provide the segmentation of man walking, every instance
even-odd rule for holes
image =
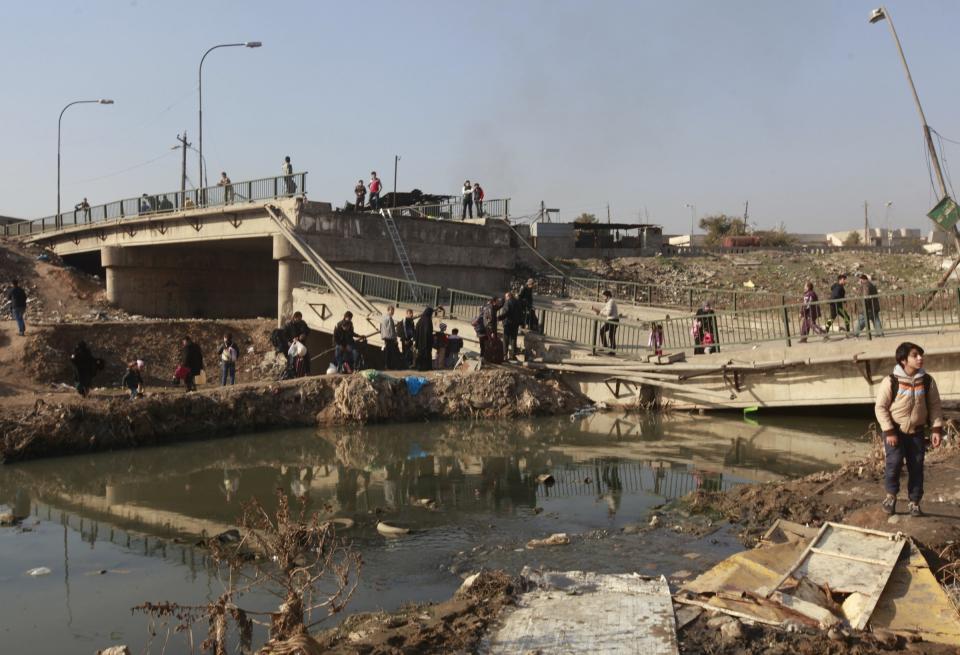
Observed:
[[[610,356],[615,356],[616,346],[616,333],[619,321],[619,313],[617,305],[612,297],[612,293],[609,289],[605,289],[602,294],[605,299],[605,303],[602,308],[591,307],[594,312],[605,319],[605,323],[601,326],[599,331],[601,342],[604,348],[608,348]]]
[[[833,322],[838,317],[842,318],[844,325],[843,330],[849,333],[850,329],[850,317],[844,307],[845,289],[847,278],[847,274],[841,274],[837,276],[837,281],[832,285],[830,298],[831,302],[829,306],[830,316],[825,327],[825,331],[829,333]]]
[[[357,211],[363,211],[364,207],[364,203],[366,194],[366,188],[362,179],[360,179],[354,189],[356,200],[355,207]]]
[[[293,177],[293,169],[290,156],[286,156],[282,165],[282,173],[284,177],[285,190],[287,195],[293,195],[296,193],[297,187]]]
[[[408,369],[413,367],[415,357],[414,348],[416,335],[414,314],[412,309],[406,309],[406,315],[401,324],[401,328],[400,335],[402,343],[404,364]]]
[[[882,325],[880,318],[880,306],[877,287],[873,284],[865,273],[861,273],[859,277],[861,294],[863,301],[863,313],[860,314],[857,327],[854,336],[858,336],[863,329],[872,326],[872,334],[875,336],[883,336]]]
[[[504,304],[499,314],[499,318],[502,319],[505,343],[504,346],[507,357],[512,360],[517,361],[517,341],[519,328],[522,321],[523,313],[521,303],[513,295],[513,293],[508,291],[504,296]]]
[[[399,369],[399,364],[400,354],[398,346],[398,336],[395,323],[393,318],[395,310],[394,306],[388,306],[386,314],[382,317],[380,327],[380,336],[384,343],[384,370]]]
[[[18,279],[12,280],[12,286],[7,293],[7,297],[11,305],[11,310],[13,317],[16,322],[19,336],[25,336],[25,326],[24,317],[27,305],[27,293],[21,288]]]
[[[886,494],[881,506],[887,514],[895,514],[897,497],[900,487],[900,475],[905,461],[907,466],[909,511],[911,516],[922,516],[920,505],[923,494],[923,472],[926,447],[924,429],[929,424],[931,431],[930,444],[935,448],[940,446],[943,428],[943,415],[940,396],[935,381],[923,368],[923,349],[914,343],[904,342],[899,345],[895,352],[896,365],[891,376],[879,382],[875,408],[875,414],[884,436],[885,466],[884,486]]]
[[[462,189],[462,220],[466,220],[468,211],[471,219],[473,218],[473,211],[472,207],[473,195],[473,190],[470,181],[466,180]]]
[[[380,195],[382,188],[382,184],[380,179],[377,175],[376,171],[371,171],[371,179],[368,185],[369,191],[369,207],[375,211],[379,210]]]

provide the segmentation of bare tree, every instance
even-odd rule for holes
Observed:
[[[322,520],[315,514],[308,516],[303,502],[296,515],[292,514],[288,495],[277,489],[277,511],[271,516],[256,498],[244,504],[236,539],[213,538],[206,541],[214,561],[226,578],[224,591],[215,602],[200,606],[190,606],[167,602],[142,604],[132,609],[150,616],[151,641],[164,626],[167,632],[163,646],[164,651],[171,633],[185,633],[190,652],[194,654],[193,625],[206,619],[208,627],[206,639],[200,644],[201,650],[217,655],[226,655],[231,620],[242,652],[250,652],[254,624],[269,628],[269,639],[258,652],[262,655],[319,652],[319,647],[309,634],[309,628],[346,608],[358,584],[362,558],[348,543],[337,537],[332,522]],[[254,588],[264,590],[278,597],[279,604],[275,612],[255,611],[239,606],[238,601]]]

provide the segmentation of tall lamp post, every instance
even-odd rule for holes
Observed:
[[[397,203],[397,179],[398,163],[401,158],[401,155],[395,155],[394,176],[392,207],[395,208]]]
[[[931,130],[928,124],[899,39],[891,17],[887,9],[881,6],[871,12],[869,20],[871,24],[886,20],[896,47],[907,78],[921,123],[929,155],[939,188],[941,200],[947,198],[948,195],[941,166],[932,139]],[[937,286],[943,286],[960,263],[960,232],[954,224],[952,231],[957,252],[957,258],[952,265],[944,274]]]
[[[696,214],[696,209],[694,204],[690,203],[686,203],[685,207],[691,209],[691,220],[690,243],[690,247],[693,248],[693,235],[695,230]]]
[[[203,178],[204,168],[203,151],[202,88],[202,69],[204,61],[207,55],[215,49],[229,47],[237,47],[258,48],[262,46],[262,43],[258,41],[249,41],[247,42],[222,44],[216,45],[210,48],[205,52],[200,61],[198,74],[199,114],[199,127],[198,142],[199,148],[198,152],[199,156],[199,173],[198,186],[204,187]]]
[[[77,104],[95,104],[110,105],[115,103],[112,99],[98,99],[96,100],[81,100],[72,102],[66,105],[60,113],[58,121],[58,140],[57,163],[57,213],[55,222],[57,227],[61,227],[61,133],[62,119],[63,115],[68,108]]]

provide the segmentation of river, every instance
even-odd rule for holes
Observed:
[[[0,503],[26,519],[18,527],[0,528],[0,644],[6,653],[89,653],[121,642],[142,653],[149,640],[147,618],[129,609],[147,600],[205,604],[221,593],[224,585],[197,535],[214,535],[234,525],[241,503],[254,496],[272,509],[277,488],[304,499],[312,513],[355,519],[355,527],[343,533],[363,555],[361,582],[347,611],[392,610],[407,602],[444,600],[460,585],[462,575],[483,566],[518,571],[524,565],[671,574],[701,555],[712,562],[739,548],[731,531],[718,532],[706,539],[671,542],[671,535],[624,539],[622,528],[646,521],[649,509],[698,488],[723,489],[743,482],[776,480],[829,469],[866,454],[868,445],[858,437],[867,429],[867,419],[765,417],[755,421],[729,416],[625,416],[598,414],[572,420],[566,417],[502,423],[428,423],[274,432],[146,449],[36,461],[0,468]],[[568,547],[527,550],[526,541],[558,532],[590,536]],[[383,538],[374,527],[380,518],[411,526],[414,533],[398,539]],[[248,603],[265,609],[275,605],[267,595],[254,593]],[[184,641],[175,635],[166,652],[185,652]],[[161,629],[149,652],[160,652],[164,633]],[[26,571],[46,566],[51,573],[32,577]],[[536,482],[543,473],[553,475],[553,485]],[[421,506],[429,498],[436,509]],[[199,642],[206,628],[195,630]]]

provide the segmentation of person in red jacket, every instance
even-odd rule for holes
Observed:
[[[474,182],[472,192],[474,205],[475,205],[478,219],[483,217],[483,208],[482,204],[484,199],[484,192],[481,186],[478,182]]]
[[[376,211],[379,210],[380,192],[381,194],[382,184],[376,172],[372,170],[371,175],[371,179],[368,184],[369,194],[369,198],[368,203],[369,207]]]

